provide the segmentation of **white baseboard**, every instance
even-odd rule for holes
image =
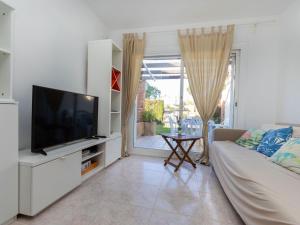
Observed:
[[[0,225],[8,225],[13,223],[17,220],[17,216],[16,216],[12,218]]]
[[[145,156],[160,157],[164,157],[164,158],[169,156],[171,152],[171,150],[165,150],[153,149],[139,148],[136,148],[132,149],[129,153],[132,155],[141,155]]]

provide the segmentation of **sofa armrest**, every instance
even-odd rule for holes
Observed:
[[[247,130],[237,129],[233,129],[217,128],[218,129],[214,129],[213,134],[213,141],[235,141],[243,135],[246,131]]]

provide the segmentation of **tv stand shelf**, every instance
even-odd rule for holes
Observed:
[[[101,143],[82,150],[82,161],[81,176],[83,181],[87,179],[91,176],[98,172],[102,169],[104,168],[104,157],[105,147],[105,143]]]
[[[91,153],[89,155],[85,156],[82,158],[82,162],[86,161],[90,159],[100,155],[104,153],[104,151],[99,151],[101,152]]]
[[[117,160],[119,157],[119,153],[115,151],[114,143],[120,141],[120,133],[116,133],[107,138],[83,140],[54,148],[50,151],[47,151],[47,156],[31,152],[30,149],[20,151],[19,158],[19,199],[19,213],[30,216],[34,216],[66,194],[78,186],[87,179],[94,175]]]
[[[103,169],[104,169],[104,166],[102,166],[98,165],[98,166],[87,173],[83,175],[82,176],[82,181],[84,181],[91,177],[92,176],[99,172]]]
[[[47,156],[42,155],[40,154],[32,153],[30,149],[28,149],[20,151],[19,157],[19,165],[24,165],[34,167],[48,162],[56,159],[73,153],[78,151],[82,151],[82,150],[98,144],[104,143],[111,139],[111,138],[104,138],[102,139],[92,139],[79,141],[72,144],[68,144],[55,148],[51,151],[47,151]]]

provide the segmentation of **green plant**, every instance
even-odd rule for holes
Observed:
[[[148,83],[147,82],[146,93],[146,98],[156,99],[160,97],[161,91],[155,87],[151,85]]]
[[[144,122],[155,122],[156,120],[154,113],[151,111],[144,111],[142,115],[143,121]]]
[[[145,111],[150,111],[154,114],[155,118],[155,119],[158,123],[162,123],[163,122],[164,108],[164,101],[162,100],[155,100],[145,99],[144,107]]]
[[[221,122],[221,115],[222,111],[221,113],[221,108],[222,107],[218,106],[212,118],[212,119],[216,124],[220,124]]]
[[[156,130],[156,134],[159,135],[162,133],[170,133],[170,128],[164,126],[164,124],[159,124],[158,126],[157,124]]]

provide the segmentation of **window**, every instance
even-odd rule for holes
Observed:
[[[182,118],[185,121],[201,121],[191,94],[187,77],[181,57],[177,56],[167,56],[163,57],[148,57],[143,60],[141,78],[137,98],[135,139],[134,142],[135,147],[168,150],[170,150],[159,134],[165,132],[173,132],[178,126],[178,118]],[[232,126],[233,106],[233,89],[235,54],[232,54],[228,71],[229,75],[217,110],[212,119],[214,125],[220,125],[230,127]]]

